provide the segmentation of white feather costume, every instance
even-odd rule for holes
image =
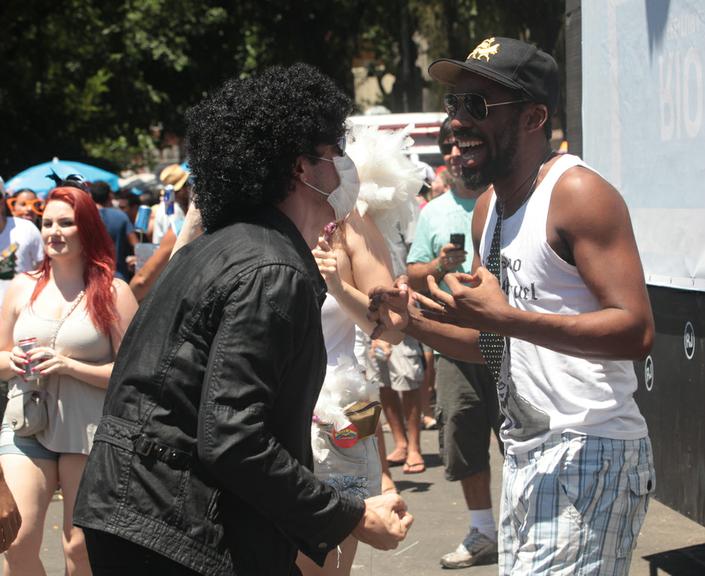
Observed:
[[[367,126],[355,125],[349,134],[346,151],[356,165],[361,184],[357,205],[360,215],[370,214],[386,240],[394,237],[395,231],[399,226],[403,232],[414,222],[418,211],[416,196],[423,184],[422,169],[413,163],[408,156],[413,140],[409,135],[414,125],[395,131],[379,130],[377,126]]]
[[[349,134],[346,151],[356,164],[361,185],[356,207],[362,216],[368,212],[389,244],[390,240],[397,237],[399,229],[406,230],[415,219],[417,208],[415,197],[423,182],[420,169],[408,158],[407,153],[413,142],[409,134],[412,126],[395,132],[381,131],[376,127],[354,126]],[[358,366],[352,359],[342,356],[335,367],[329,366],[322,389],[315,408],[315,422],[312,427],[312,445],[315,462],[322,463],[328,455],[325,438],[328,431],[323,429],[320,424],[329,424],[339,431],[350,423],[344,413],[344,408],[355,401],[378,399],[378,391],[375,384],[365,379]]]

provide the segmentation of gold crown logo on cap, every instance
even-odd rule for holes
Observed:
[[[498,53],[500,47],[500,43],[493,44],[495,37],[491,37],[483,41],[468,55],[467,59],[473,58],[474,59],[479,60],[483,58],[489,63],[490,56],[495,55]]]

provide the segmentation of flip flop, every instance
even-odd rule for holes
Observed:
[[[394,467],[401,466],[405,464],[408,457],[407,451],[398,451],[404,454],[403,458],[394,459],[387,456],[386,461],[389,467]],[[394,454],[398,450],[394,449],[390,454]]]
[[[424,462],[420,462],[414,463],[404,462],[403,474],[417,474],[425,472],[426,468]]]

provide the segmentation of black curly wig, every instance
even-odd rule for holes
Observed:
[[[238,219],[240,215],[265,204],[276,204],[285,198],[292,188],[292,176],[296,159],[303,154],[316,154],[316,145],[333,144],[345,133],[344,122],[352,110],[352,102],[329,78],[310,65],[296,64],[289,67],[272,67],[255,77],[229,80],[223,87],[187,112],[187,142],[189,163],[195,182],[194,196],[206,231],[212,232]]]

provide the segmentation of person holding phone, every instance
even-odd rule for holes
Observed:
[[[448,569],[497,562],[497,539],[490,490],[489,445],[491,431],[498,435],[500,420],[495,383],[485,365],[467,363],[435,353],[436,386],[436,418],[439,429],[439,450],[444,464],[446,480],[460,482],[470,516],[468,533],[457,549],[441,557],[441,564]],[[448,272],[471,272],[471,261],[465,248],[465,238],[470,236],[473,210],[479,196],[489,188],[485,185],[478,187],[467,186],[463,183],[461,169],[462,158],[447,117],[441,127],[438,143],[448,170],[455,181],[450,191],[429,202],[420,215],[414,240],[407,258],[407,270],[410,287],[424,293],[427,289],[427,278],[432,275],[443,290],[450,291],[443,279]]]

